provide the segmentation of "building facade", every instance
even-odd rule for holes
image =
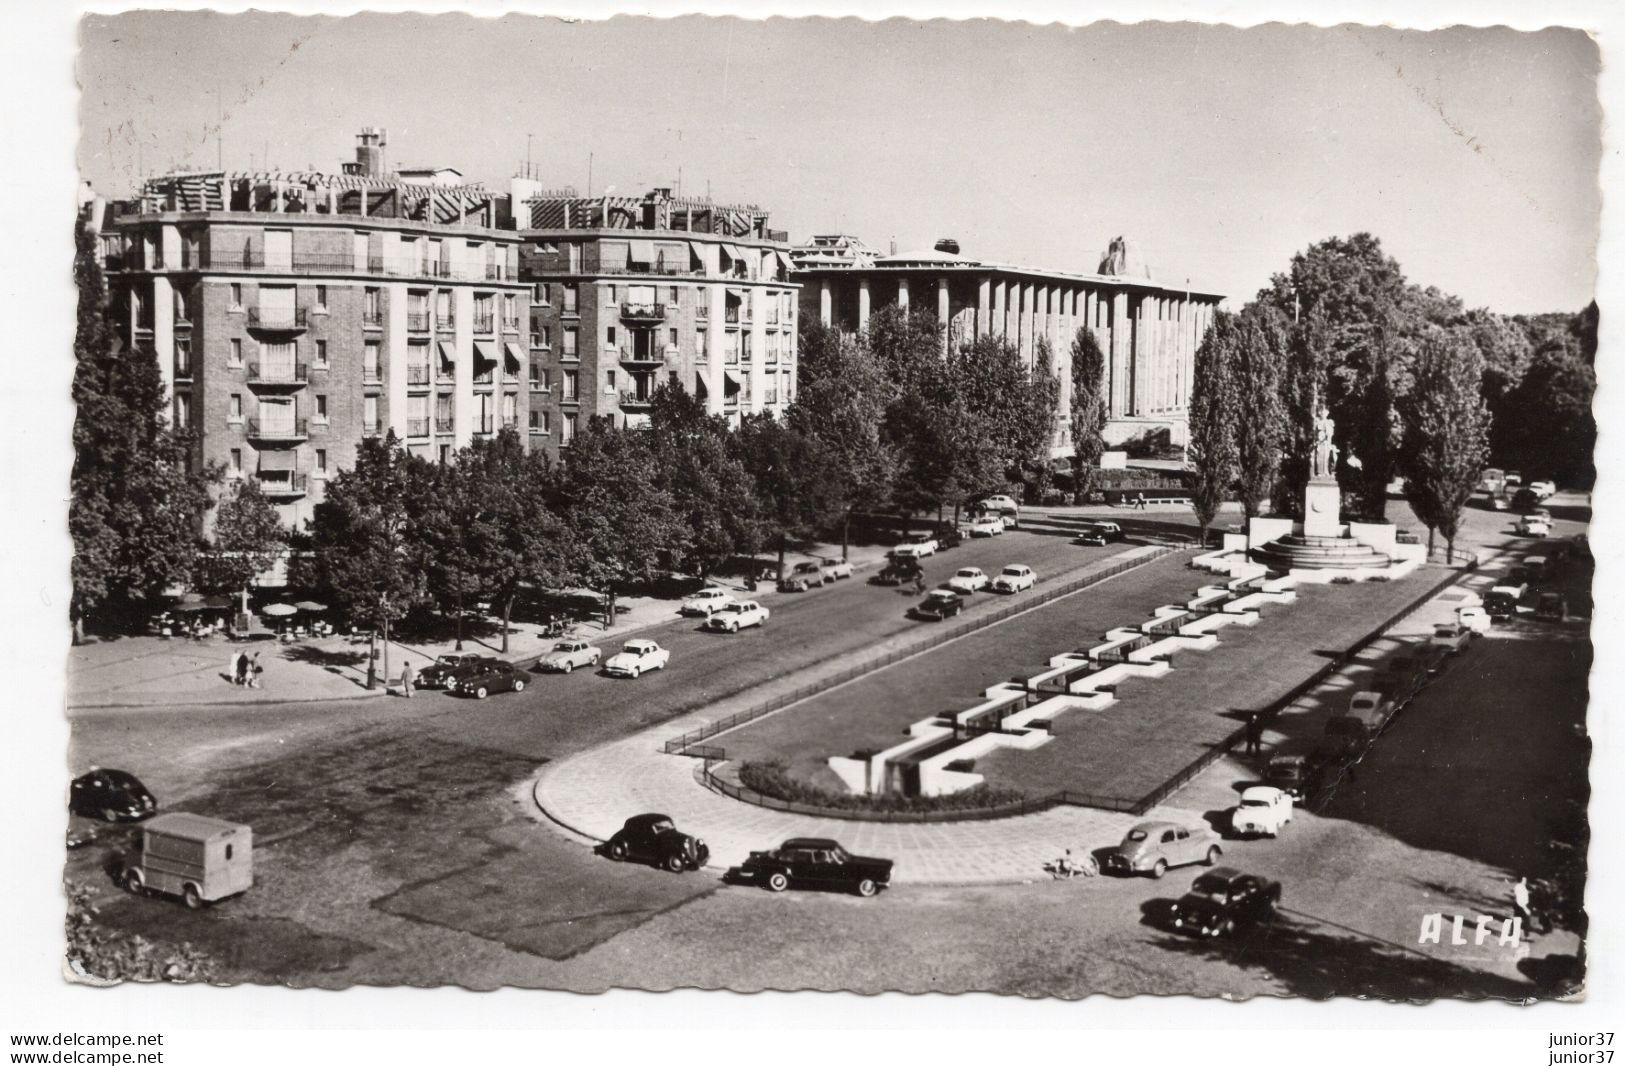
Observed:
[[[626,427],[647,426],[651,396],[662,383],[683,388],[704,401],[707,410],[736,423],[743,414],[765,411],[782,413],[795,395],[797,286],[792,280],[787,234],[767,228],[768,214],[752,206],[730,206],[672,196],[669,189],[655,189],[641,197],[579,197],[571,190],[541,193],[515,181],[513,198],[519,203],[520,277],[530,285],[528,424],[533,444],[558,455],[588,418],[607,415]]]
[[[528,423],[527,348],[530,288],[518,279],[519,245],[507,196],[464,181],[450,168],[385,172],[383,131],[368,129],[342,173],[189,173],[148,180],[139,199],[111,204],[102,219],[103,262],[122,340],[129,349],[155,352],[173,402],[173,423],[196,435],[195,461],[224,466],[229,486],[254,478],[290,527],[300,527],[323,496],[326,478],[353,463],[360,440],[393,430],[411,452],[442,461],[474,439]]]
[[[1076,274],[999,264],[962,255],[956,242],[946,238],[929,250],[881,254],[848,235],[818,236],[792,252],[802,287],[802,313],[846,331],[859,331],[873,313],[888,305],[932,311],[945,326],[945,344],[954,344],[991,334],[1007,339],[1032,366],[1039,338],[1047,338],[1062,389],[1054,454],[1057,458],[1072,454],[1068,415],[1071,401],[1070,347],[1078,329],[1090,329],[1106,358],[1107,443],[1117,444],[1166,432],[1172,444],[1183,445],[1188,435],[1188,407],[1195,353],[1223,297],[1219,294],[1157,285],[1121,238],[1113,242],[1095,274]]]

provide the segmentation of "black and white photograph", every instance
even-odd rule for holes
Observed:
[[[25,357],[60,366],[63,464],[36,569],[53,656],[26,665],[59,686],[60,736],[34,744],[61,864],[28,869],[64,923],[55,982],[86,1004],[195,986],[316,994],[362,987],[592,993],[704,990],[706,1008],[737,992],[992,993],[983,1003],[1174,997],[1246,1013],[1269,1002],[1467,1005],[1540,1032],[1529,1062],[1587,1049],[1554,1041],[1590,994],[1591,922],[1612,909],[1596,892],[1593,793],[1608,693],[1591,675],[1608,596],[1595,584],[1609,369],[1602,261],[1608,36],[1582,6],[1515,25],[1343,16],[1328,21],[879,16],[338,10],[88,9],[72,17],[76,177],[14,209],[43,216],[73,283],[54,345]]]

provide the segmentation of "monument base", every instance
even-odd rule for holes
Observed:
[[[1341,493],[1336,481],[1315,479],[1306,486],[1303,535],[1313,537],[1339,537],[1344,533],[1340,518]]]

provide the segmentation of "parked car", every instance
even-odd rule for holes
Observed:
[[[1512,494],[1510,504],[1512,510],[1521,513],[1527,512],[1535,509],[1542,500],[1535,492],[1527,488],[1519,488]]]
[[[1105,546],[1108,542],[1104,533],[1098,527],[1084,526],[1074,540],[1075,544],[1087,546]]]
[[[1246,874],[1228,867],[1219,867],[1196,878],[1187,894],[1176,901],[1170,912],[1169,921],[1176,930],[1204,937],[1230,936],[1244,926],[1267,921],[1272,918],[1281,896],[1281,886],[1279,882],[1258,875]]]
[[[1542,592],[1538,598],[1534,612],[1536,618],[1545,621],[1562,622],[1567,620],[1568,614],[1566,598],[1559,592]]]
[[[818,838],[794,838],[785,841],[779,848],[766,851],[753,851],[739,869],[739,876],[777,893],[792,887],[844,888],[865,897],[873,896],[891,881],[893,860],[851,855],[835,840]]]
[[[1271,756],[1264,775],[1266,783],[1279,789],[1297,802],[1301,802],[1318,789],[1320,778],[1326,767],[1326,762],[1317,746],[1309,749],[1281,751]]]
[[[537,665],[539,669],[545,672],[569,673],[576,667],[596,667],[602,658],[602,649],[584,639],[576,638],[568,638],[555,643],[552,649],[539,659]]]
[[[968,534],[972,537],[990,537],[1002,534],[1004,530],[1004,522],[999,516],[984,514],[975,517],[970,520],[966,527]]]
[[[1193,828],[1163,821],[1150,821],[1138,824],[1129,830],[1120,844],[1108,853],[1105,864],[1107,871],[1124,874],[1144,874],[1160,879],[1170,867],[1195,863],[1214,865],[1222,854],[1217,835],[1204,827]]]
[[[1386,727],[1397,709],[1395,701],[1388,694],[1375,690],[1356,691],[1351,697],[1348,708],[1344,715],[1335,717],[1329,721],[1336,721],[1338,717],[1347,717],[1359,721],[1373,738]]]
[[[1258,836],[1276,837],[1293,816],[1293,801],[1291,796],[1279,787],[1264,785],[1249,787],[1243,791],[1239,804],[1229,812],[1232,832],[1241,837]]]
[[[778,590],[782,592],[801,592],[816,587],[821,587],[833,579],[827,577],[821,565],[816,562],[802,562],[796,564],[778,583]]]
[[[1509,486],[1516,487],[1523,485],[1523,479],[1521,473],[1515,470],[1508,470],[1504,476],[1504,483]]]
[[[151,817],[157,811],[157,801],[150,791],[132,774],[116,769],[94,768],[70,782],[69,813],[111,823],[137,821]]]
[[[525,672],[511,663],[499,660],[481,664],[457,675],[450,690],[459,695],[466,695],[483,700],[490,694],[504,692],[522,692],[526,686],[528,678]]]
[[[915,533],[909,535],[898,545],[894,548],[891,554],[895,557],[901,557],[910,554],[917,558],[921,558],[936,554],[940,547],[935,537],[928,533]]]
[[[670,817],[663,814],[649,813],[632,816],[605,844],[604,852],[615,861],[635,860],[649,862],[675,873],[700,869],[708,861],[710,853],[707,845],[700,839],[678,831]]]
[[[1493,494],[1501,490],[1505,482],[1505,472],[1497,468],[1486,468],[1482,471],[1478,489]]]
[[[993,581],[991,587],[993,591],[1011,593],[1034,587],[1037,577],[1031,567],[1015,564],[1004,567]]]
[[[711,616],[705,624],[706,628],[713,631],[735,633],[741,629],[756,626],[764,626],[770,612],[755,601],[743,601],[723,608]]]
[[[1477,605],[1458,607],[1457,616],[1458,623],[1481,635],[1489,632],[1492,625],[1492,619],[1485,607]]]
[[[819,559],[820,568],[825,576],[827,583],[842,579],[850,579],[855,571],[851,562],[830,558]]]
[[[1433,634],[1429,641],[1432,646],[1443,649],[1447,654],[1459,654],[1467,649],[1474,631],[1459,622],[1435,624]]]
[[[989,578],[981,569],[974,567],[966,567],[958,570],[947,582],[948,588],[955,592],[969,594],[986,588],[989,583]]]
[[[1125,535],[1121,527],[1115,522],[1102,522],[1087,523],[1081,529],[1075,542],[1081,544],[1102,546],[1112,542],[1122,541]]]
[[[939,550],[947,550],[958,547],[962,541],[962,536],[958,528],[952,522],[939,522],[933,529],[931,535],[938,543]]]
[[[441,655],[416,675],[415,686],[426,689],[449,688],[460,672],[485,664],[498,661],[495,657],[482,654],[464,653]]]
[[[1554,568],[1547,557],[1538,555],[1525,556],[1521,563],[1529,584],[1538,586],[1547,582],[1554,576]]]
[[[964,602],[960,595],[952,591],[938,589],[929,593],[908,611],[911,616],[925,620],[940,621],[959,614],[963,610]]]
[[[884,567],[869,579],[870,583],[887,586],[895,586],[912,582],[921,571],[918,560],[912,557],[894,558]]]
[[[1515,527],[1515,531],[1518,535],[1545,538],[1551,534],[1551,528],[1549,520],[1534,514],[1529,514],[1521,517]]]
[[[641,673],[665,668],[669,663],[670,652],[651,640],[643,639],[633,639],[624,643],[622,651],[611,657],[603,665],[604,672],[610,676],[637,678]]]
[[[1492,494],[1489,500],[1489,506],[1493,511],[1504,512],[1511,510],[1511,498],[1506,492],[1503,491]]]
[[[696,616],[709,618],[712,613],[736,601],[734,597],[721,588],[709,587],[700,590],[682,602],[680,610],[683,616]]]
[[[1014,510],[1018,508],[1017,502],[1009,495],[997,494],[981,498],[973,504],[973,508],[984,511],[995,511]]]
[[[252,886],[252,830],[246,826],[194,814],[177,812],[160,815],[144,822],[139,851],[124,862],[119,878],[126,889],[137,894],[152,892],[179,897],[191,910],[244,892]]]
[[[1527,586],[1510,573],[1503,582],[1491,588],[1485,599],[1485,609],[1492,618],[1506,619],[1515,617],[1520,604],[1527,594]]]
[[[1542,500],[1549,498],[1555,494],[1557,490],[1555,483],[1549,479],[1531,481],[1527,487]]]

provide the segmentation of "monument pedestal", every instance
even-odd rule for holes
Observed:
[[[1340,519],[1341,496],[1339,487],[1335,480],[1315,478],[1306,486],[1303,534],[1310,537],[1338,537],[1344,534]]]

